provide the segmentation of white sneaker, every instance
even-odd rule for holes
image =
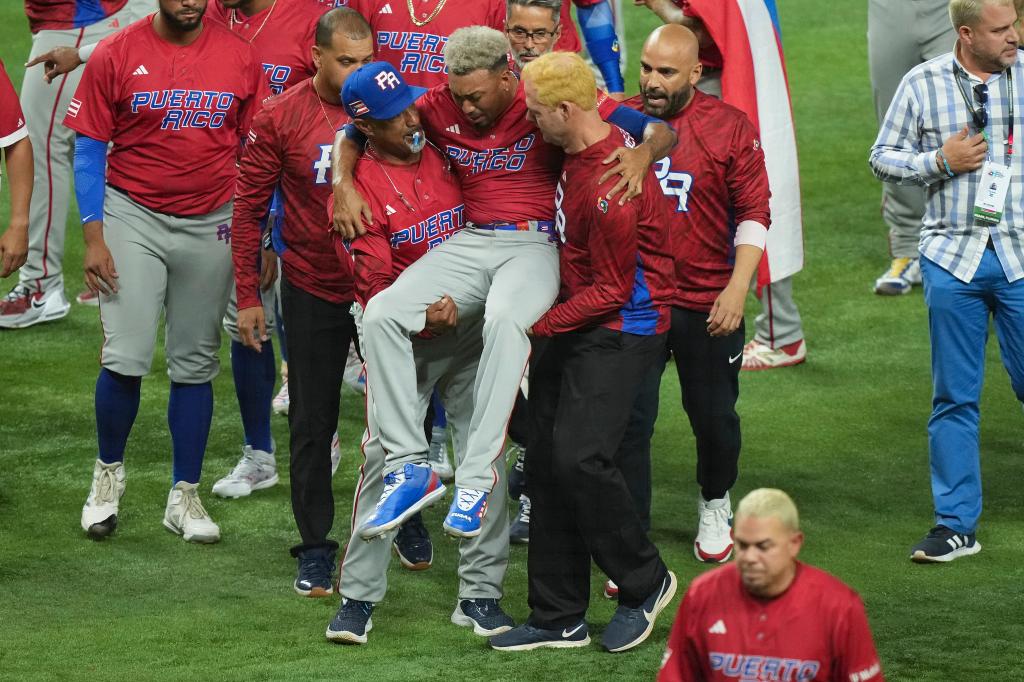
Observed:
[[[801,339],[790,344],[778,348],[774,348],[754,338],[743,347],[743,356],[741,369],[745,371],[757,371],[788,367],[805,362],[807,353],[805,340]]]
[[[728,491],[723,498],[706,501],[700,496],[698,506],[698,532],[694,544],[694,556],[701,561],[711,563],[722,563],[728,560],[733,550],[732,523],[733,515]]]
[[[4,297],[0,299],[0,328],[9,328],[13,329],[29,327],[38,323],[60,319],[67,315],[71,307],[64,293],[63,284],[44,292],[35,292],[19,283]]]
[[[122,462],[107,464],[97,459],[94,468],[91,488],[81,515],[81,526],[90,538],[99,540],[113,534],[117,526],[119,503],[125,489],[125,471]]]
[[[919,258],[902,257],[893,259],[888,270],[875,281],[874,292],[880,295],[901,295],[909,293],[914,285],[918,285],[922,283],[921,271]]]
[[[289,411],[289,405],[290,405],[287,379],[283,379],[281,387],[279,391],[272,401],[272,409],[274,413],[281,415],[287,415]]]
[[[214,543],[220,541],[220,529],[212,520],[199,499],[196,484],[179,481],[174,485],[169,494],[163,524],[167,529],[183,537],[185,541],[201,543]]]
[[[354,343],[350,346],[345,368],[343,375],[343,384],[355,392],[361,394],[365,395],[366,387],[365,371],[362,362],[356,353]]]
[[[277,484],[279,479],[276,469],[275,453],[256,450],[246,444],[243,448],[242,457],[229,474],[219,480],[213,485],[212,492],[219,497],[230,498],[237,498],[250,495],[253,491],[268,488]]]
[[[331,443],[330,453],[331,459],[331,472],[332,478],[339,468],[341,458],[340,439],[337,431],[335,431]]]
[[[448,433],[446,427],[439,427],[435,426],[432,431],[427,460],[433,471],[445,482],[452,480],[455,474],[450,459],[448,443]]]

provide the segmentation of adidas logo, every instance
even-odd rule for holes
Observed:
[[[76,117],[80,110],[82,104],[81,101],[74,98],[72,98],[69,103],[67,114],[72,117]]]
[[[385,205],[386,215],[390,216],[394,214],[398,211],[388,204]]]
[[[386,3],[378,12],[378,14],[392,14],[393,12],[390,3]]]
[[[24,126],[24,120],[23,118],[19,118],[17,123],[16,128],[20,128]]]
[[[722,635],[727,634],[727,630],[723,620],[719,619],[708,629],[708,633],[713,634],[720,634]]]
[[[137,76],[144,75],[150,74],[144,65],[140,65],[135,71],[131,74]]]
[[[460,128],[458,124],[453,125],[446,128],[446,132],[449,132],[455,134],[461,134],[461,132]]]

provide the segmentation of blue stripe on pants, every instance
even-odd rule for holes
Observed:
[[[980,514],[982,500],[979,444],[980,398],[984,376],[985,350],[990,312],[994,318],[1003,361],[1018,399],[1024,400],[1024,279],[1009,284],[994,250],[986,249],[972,282],[964,283],[927,258],[921,257],[925,299],[929,313],[933,384],[933,409],[928,425],[932,488],[937,522],[959,533],[975,533]]]

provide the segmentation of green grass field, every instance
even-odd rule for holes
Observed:
[[[331,646],[322,634],[338,602],[300,599],[291,589],[295,566],[286,549],[295,542],[286,471],[279,486],[246,500],[222,501],[208,489],[237,459],[242,436],[227,361],[215,384],[216,410],[202,486],[205,504],[222,529],[224,540],[216,546],[191,546],[163,530],[160,520],[170,482],[170,447],[165,418],[168,383],[161,348],[143,388],[142,406],[127,452],[128,487],[117,537],[99,544],[85,539],[78,524],[96,451],[92,397],[101,337],[95,309],[75,306],[67,319],[0,336],[0,679],[229,680],[274,679],[388,680],[653,680],[671,621],[664,617],[647,645],[617,656],[590,649],[503,656],[487,649],[481,639],[447,621],[456,599],[456,545],[442,537],[440,508],[425,515],[436,542],[435,566],[421,575],[391,568],[389,597],[376,610],[369,646]],[[808,266],[795,282],[809,344],[809,361],[799,368],[742,376],[744,450],[735,499],[756,486],[788,489],[800,507],[807,535],[803,558],[840,576],[863,595],[888,680],[1024,680],[1024,568],[1024,511],[1021,413],[992,342],[987,369],[981,436],[986,499],[979,556],[946,566],[916,566],[907,561],[907,550],[931,525],[925,424],[930,410],[929,350],[925,310],[920,292],[894,300],[874,296],[869,287],[888,260],[884,229],[878,211],[879,189],[865,162],[875,129],[865,52],[865,2],[786,0],[779,2],[800,143]],[[707,568],[692,559],[695,507],[693,438],[678,405],[678,387],[670,371],[662,388],[665,405],[655,438],[654,538],[683,585]],[[357,467],[362,401],[346,393],[340,427],[346,455],[334,482],[337,504],[335,539],[344,544]],[[0,6],[0,55],[18,86],[30,39],[21,3],[9,0]],[[517,620],[526,617],[526,549],[513,547],[504,605]],[[630,5],[628,14],[629,82],[635,91],[639,44],[656,21]],[[71,219],[65,262],[68,294],[81,290],[81,239]],[[603,577],[595,570],[589,621],[599,633],[614,610],[599,594]],[[274,418],[276,442],[287,444],[286,422]],[[5,293],[17,280],[0,281]]]

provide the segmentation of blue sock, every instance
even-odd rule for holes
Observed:
[[[213,398],[212,383],[190,384],[171,382],[170,393],[168,404],[168,423],[173,445],[173,484],[182,481],[198,484],[213,414]]]
[[[434,415],[433,426],[436,428],[446,428],[447,424],[446,411],[440,397],[439,393],[435,387],[432,396],[432,402],[434,410]]]
[[[140,400],[141,377],[124,376],[102,367],[97,380],[95,391],[95,407],[99,455],[101,461],[108,464],[123,461],[126,444],[138,411]]]
[[[270,418],[276,372],[272,341],[263,342],[262,352],[257,352],[236,341],[231,342],[231,362],[236,394],[238,401],[245,437],[245,443],[254,449],[269,452],[273,451]]]

